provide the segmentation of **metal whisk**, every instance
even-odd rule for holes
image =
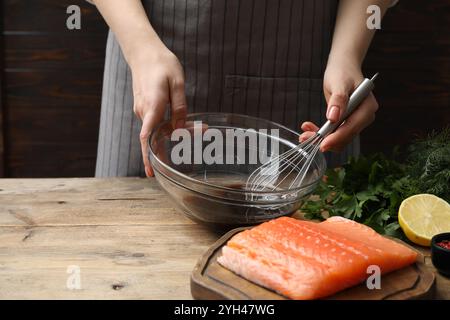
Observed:
[[[370,79],[365,79],[355,90],[351,95],[345,112],[339,121],[332,123],[328,120],[315,134],[295,147],[271,159],[251,173],[246,182],[246,189],[254,191],[273,191],[278,189],[290,189],[302,186],[304,180],[324,138],[335,130],[343,123],[371,92],[374,87],[374,82],[378,75],[378,72]]]

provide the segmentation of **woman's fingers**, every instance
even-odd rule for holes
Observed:
[[[168,94],[166,88],[163,86],[155,88],[155,93],[149,96],[151,100],[142,101],[140,106],[135,109],[142,110],[140,114],[141,118],[143,115],[142,126],[140,134],[140,139],[143,161],[145,168],[145,174],[149,177],[154,175],[148,156],[149,154],[149,150],[148,139],[153,129],[163,120],[167,105],[167,102],[170,102],[171,114],[171,118],[173,129],[184,127],[187,113],[187,107],[184,89],[184,81],[180,76],[179,80],[169,79]]]
[[[302,142],[306,141],[307,140],[314,135],[315,135],[315,132],[309,131],[305,131],[307,132],[302,133],[299,138],[299,141]]]
[[[330,97],[328,101],[327,113],[326,114],[327,119],[331,121],[332,123],[337,122],[345,111],[348,101],[349,98],[347,93],[342,90],[344,89],[339,89],[341,90],[332,91]]]
[[[140,140],[142,152],[142,157],[145,168],[146,176],[152,176],[153,172],[148,157],[149,146],[148,145],[148,139],[153,129],[163,120],[166,113],[166,109],[170,104],[171,119],[172,129],[184,127],[187,111],[184,82],[183,68],[178,59],[170,50],[163,46],[155,48],[148,52],[143,52],[139,60],[132,67],[134,102],[134,109],[135,113],[142,121],[142,126],[140,134]]]
[[[349,93],[353,88],[353,82],[343,79],[335,78],[337,79],[331,78],[335,80],[329,82],[328,88],[329,97],[327,103],[327,107],[326,118],[333,123],[339,121],[339,120],[345,112],[349,97]]]
[[[153,129],[158,123],[162,121],[164,116],[165,110],[165,102],[161,101],[153,107],[148,109],[142,121],[142,126],[140,134],[140,139],[142,155],[145,168],[145,172],[148,177],[153,176],[153,172],[148,156],[149,152],[148,139]]]
[[[198,127],[194,121],[187,121],[185,122],[185,126],[184,128],[188,130],[191,134],[194,134],[194,130],[197,129],[201,129],[201,133],[203,134],[204,133],[208,130],[209,127],[208,124],[202,121],[201,124],[201,128],[198,128]]]
[[[319,129],[319,127],[313,123],[311,122],[304,122],[303,124],[302,122],[301,128],[304,132],[300,135],[299,140],[300,142],[304,142],[305,141],[315,134]]]
[[[334,123],[341,119],[346,109],[351,92],[355,89],[358,83],[363,80],[363,77],[360,68],[356,67],[352,64],[348,65],[346,61],[329,61],[324,76],[324,92],[327,103],[327,108],[326,117],[330,122]]]
[[[374,121],[376,112],[378,108],[378,104],[373,94],[370,94],[364,101],[342,125],[336,131],[325,138],[320,147],[322,152],[331,150],[336,151],[340,151],[352,140],[354,136],[358,134],[366,127]]]
[[[152,129],[150,123],[152,122],[150,118],[150,114],[148,114],[144,117],[140,135],[140,139],[142,156],[145,170],[146,177],[150,177],[154,175],[150,162],[148,158],[148,138]]]
[[[181,79],[176,79],[170,80],[169,87],[170,93],[171,115],[171,119],[173,128],[175,129],[184,127],[185,123],[185,119],[187,114],[187,104],[186,100],[185,93],[184,79],[180,78]]]
[[[319,130],[319,127],[313,123],[308,121],[309,122],[306,122],[302,123],[301,128],[304,131],[311,131],[315,132]]]

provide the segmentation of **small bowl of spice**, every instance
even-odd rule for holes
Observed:
[[[450,232],[438,234],[433,237],[431,241],[431,254],[432,262],[435,267],[439,272],[445,276],[450,277]]]

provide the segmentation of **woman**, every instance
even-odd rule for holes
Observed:
[[[96,176],[119,176],[154,175],[148,159],[147,139],[152,130],[164,117],[168,109],[174,128],[182,127],[187,112],[236,112],[270,119],[297,130],[300,121],[310,119],[301,125],[303,139],[310,135],[324,120],[337,121],[345,108],[350,93],[363,79],[361,65],[374,33],[366,27],[368,5],[379,5],[382,16],[393,0],[212,0],[208,1],[174,0],[93,0],[111,29],[107,46]],[[321,145],[321,151],[342,151],[327,156],[332,165],[342,163],[350,155],[357,155],[359,151],[358,133],[373,121],[378,107],[375,97],[371,94],[343,125],[337,131],[326,138]]]

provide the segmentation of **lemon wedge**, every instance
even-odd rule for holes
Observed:
[[[399,223],[407,238],[416,244],[424,246],[430,246],[431,238],[436,234],[450,231],[450,204],[444,200],[434,195],[428,194],[418,194],[403,200],[400,206],[398,216]]]

